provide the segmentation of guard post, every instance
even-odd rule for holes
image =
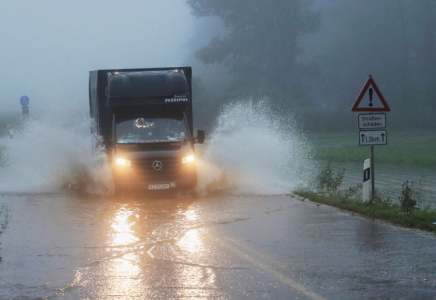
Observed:
[[[370,181],[371,177],[371,174],[370,159],[366,159],[365,161],[364,159],[363,170],[363,185],[362,189],[363,193],[363,202],[369,202],[371,193],[371,182],[373,181]]]

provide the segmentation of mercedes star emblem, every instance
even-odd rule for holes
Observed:
[[[161,161],[156,160],[156,162],[155,160],[152,164],[153,169],[156,170],[160,170],[162,169],[162,165],[163,166]]]

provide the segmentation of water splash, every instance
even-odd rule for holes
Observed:
[[[216,125],[208,138],[208,143],[199,151],[203,153],[203,158],[198,161],[199,177],[199,190],[206,193],[211,191],[230,188],[238,193],[259,194],[281,194],[290,192],[300,183],[307,180],[312,172],[313,165],[309,159],[310,147],[292,117],[280,118],[269,108],[267,102],[261,101],[254,105],[248,100],[226,105],[217,119]],[[82,114],[48,113],[38,118],[32,117],[16,133],[13,140],[6,137],[0,139],[0,145],[3,149],[0,156],[0,192],[53,192],[66,187],[71,187],[93,193],[104,194],[111,193],[113,186],[111,171],[104,151],[92,152],[92,137],[90,133],[90,119]]]
[[[3,148],[2,153],[2,164],[0,168],[0,192],[53,192],[65,187],[73,187],[95,193],[107,193],[112,187],[111,173],[103,151],[93,152],[91,146],[90,119],[79,114],[69,115],[57,113],[28,119],[15,134],[13,140],[6,136],[0,140],[0,144]]]
[[[311,150],[308,143],[298,128],[292,116],[280,117],[271,110],[265,100],[253,105],[251,101],[242,101],[225,106],[217,121],[216,125],[210,135],[208,143],[204,151],[204,156],[199,165],[199,188],[203,191],[208,191],[225,188],[233,188],[237,193],[260,194],[281,194],[289,192],[302,182],[306,181],[312,172],[313,166],[309,158]]]

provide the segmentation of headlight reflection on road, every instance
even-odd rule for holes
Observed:
[[[180,298],[198,297],[206,299],[215,297],[213,290],[216,289],[216,275],[214,270],[210,268],[205,268],[193,266],[178,266],[178,277],[179,285],[186,288],[178,291],[178,294]],[[176,244],[183,254],[186,260],[195,264],[205,264],[205,256],[207,256],[204,241],[203,239],[207,229],[201,228],[188,230],[184,235]]]
[[[148,205],[117,204],[111,207],[112,211],[104,215],[107,226],[102,243],[96,243],[97,262],[78,269],[75,277],[74,285],[82,287],[90,297],[99,298],[111,297],[147,299],[156,297],[164,299],[175,298],[189,298],[196,297],[205,299],[216,298],[221,294],[216,286],[217,280],[215,268],[206,267],[213,264],[214,259],[208,244],[208,227],[197,227],[203,223],[201,211],[194,205],[180,205],[180,201],[174,201],[173,207],[168,205],[172,203],[168,200],[162,204],[158,203],[150,209]]]
[[[113,246],[119,246],[128,245],[137,242],[138,238],[133,235],[133,231],[130,227],[134,224],[129,221],[129,217],[133,215],[133,212],[123,208],[116,213],[115,217],[112,222],[111,227],[114,230],[109,234],[111,234],[110,245]]]
[[[190,210],[187,210],[184,214],[187,220],[190,221],[194,221],[198,219],[198,215],[197,211],[193,209],[188,209]]]
[[[102,247],[96,247],[96,249],[104,249],[105,253],[99,253],[98,264],[93,264],[82,267],[77,270],[73,286],[78,286],[83,287],[90,298],[105,298],[106,296],[117,295],[120,297],[140,297],[143,293],[143,285],[141,281],[143,271],[140,264],[140,258],[134,248],[135,243],[139,240],[135,235],[134,226],[138,218],[133,209],[127,206],[113,207],[113,214],[107,221],[109,222],[108,231]],[[97,246],[99,241],[97,240]]]
[[[199,229],[192,229],[185,233],[185,234],[177,243],[178,246],[184,251],[185,251],[189,252],[193,254],[194,253],[202,252],[204,247],[203,242],[200,237]]]
[[[108,280],[103,294],[110,295],[136,296],[141,295],[142,286],[140,279],[142,273],[139,264],[139,258],[136,252],[131,252],[125,254],[118,258],[111,259],[105,275]],[[121,246],[120,251],[125,251],[128,246],[138,242],[138,238],[134,234],[132,227],[135,223],[134,220],[136,216],[133,211],[125,208],[121,208],[116,213],[111,225],[111,231],[109,234],[109,242],[111,247],[116,247]],[[113,252],[113,248],[107,251]]]

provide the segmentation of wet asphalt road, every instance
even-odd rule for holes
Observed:
[[[436,240],[434,235],[414,230],[399,228],[381,222],[369,220],[325,206],[301,201],[286,195],[268,196],[233,195],[229,193],[219,193],[198,199],[161,197],[150,199],[138,197],[116,198],[65,193],[31,195],[0,195],[0,203],[10,208],[12,219],[7,230],[0,236],[2,261],[0,265],[0,299],[259,299],[263,298],[278,299],[436,299]]]

